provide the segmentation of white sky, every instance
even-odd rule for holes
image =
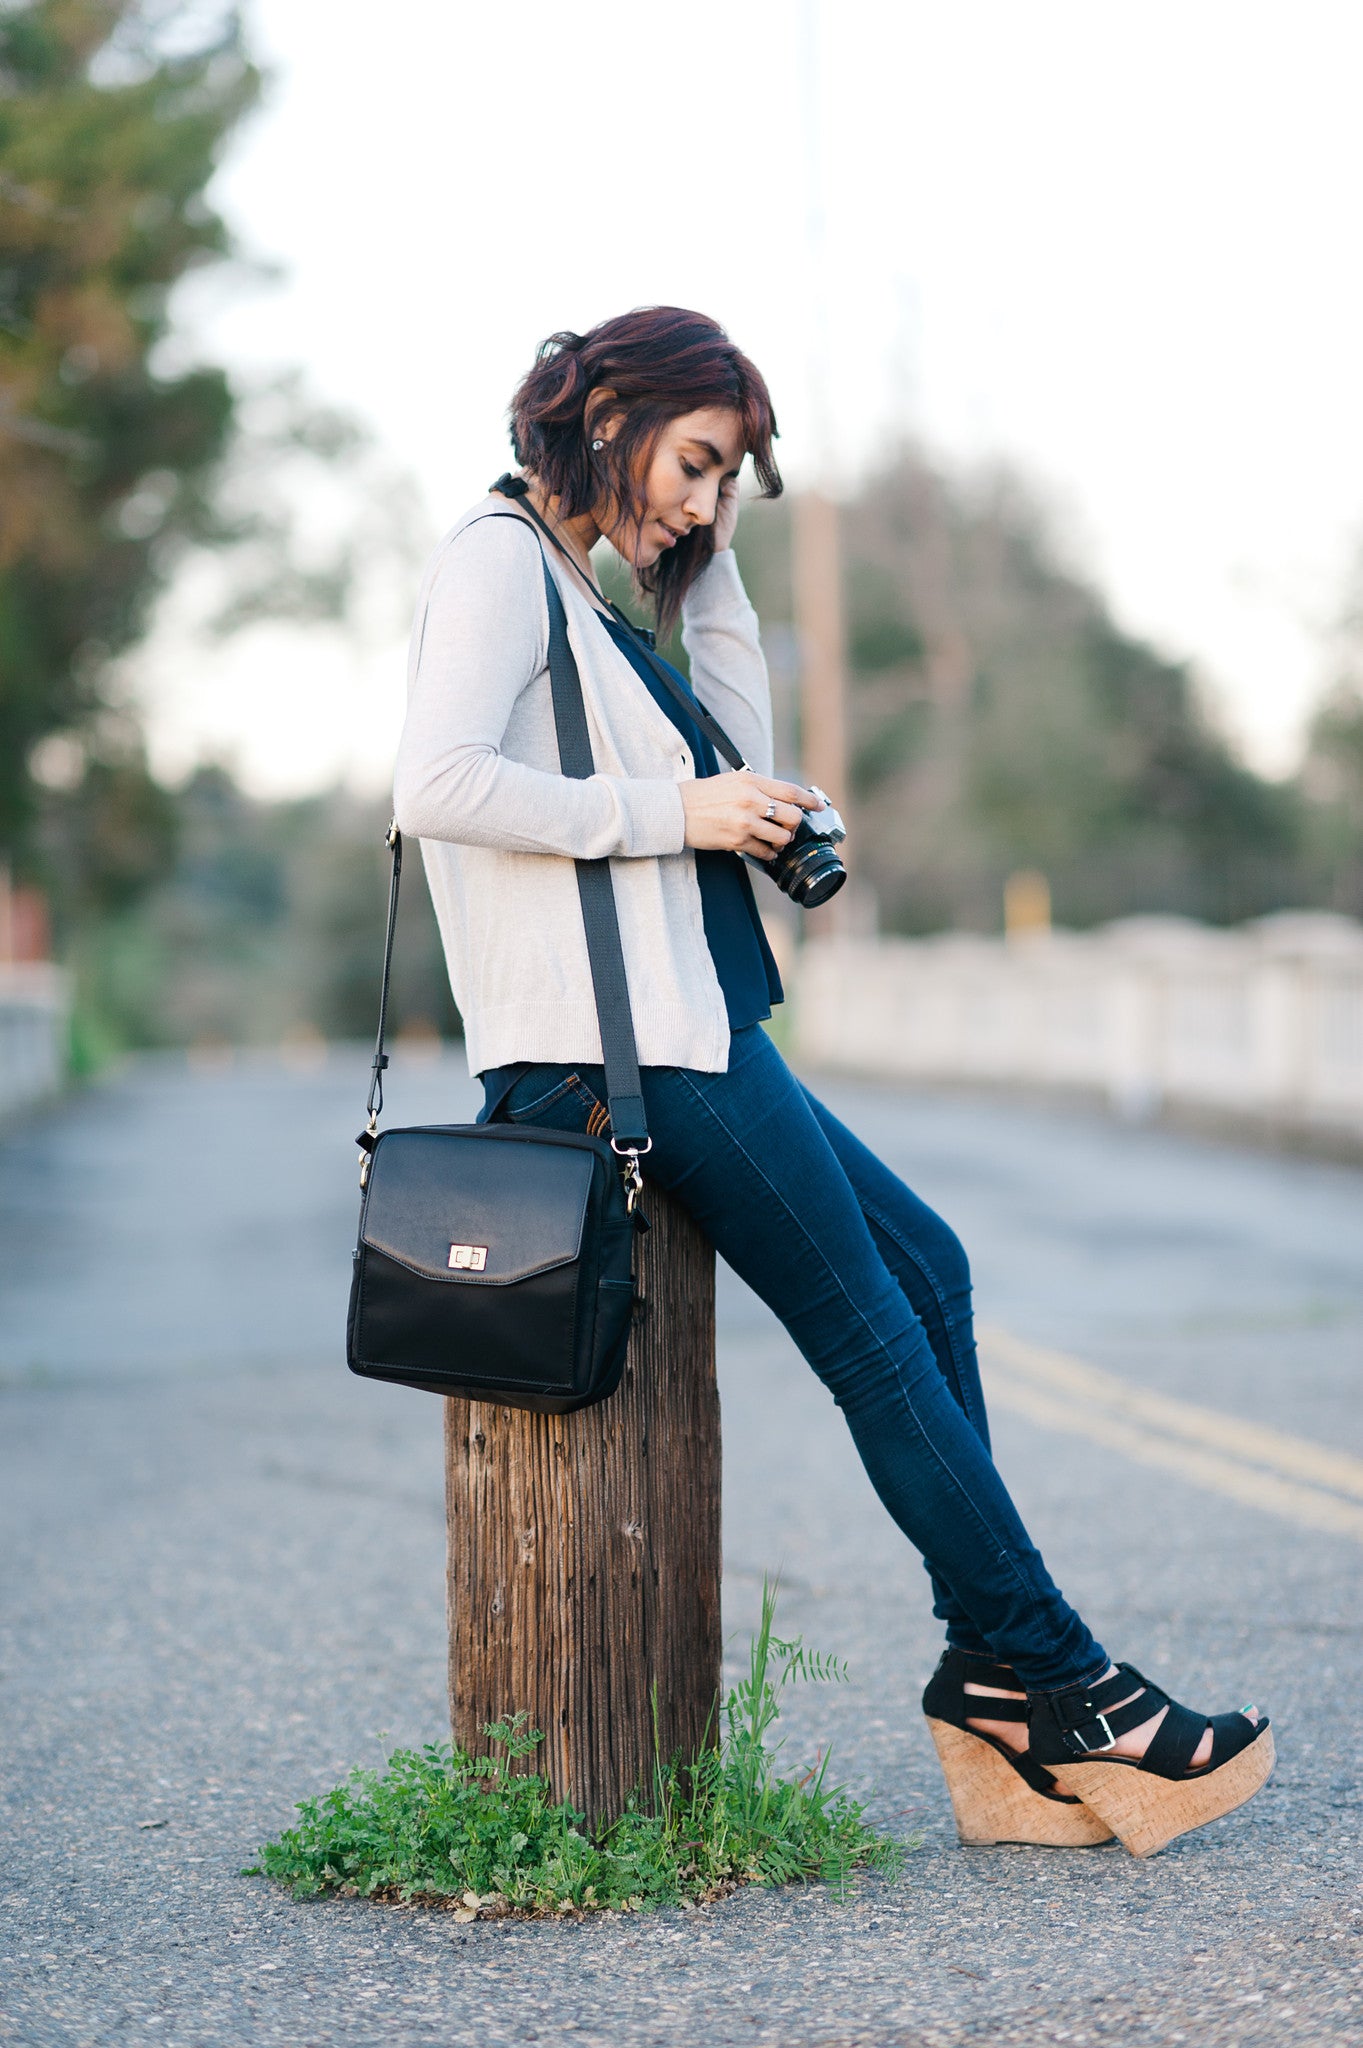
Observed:
[[[1363,267],[1358,260],[1358,83],[1363,67],[1363,11],[1344,0],[1154,0],[1121,9],[1087,0],[822,1],[820,86],[832,439],[840,473],[853,477],[893,423],[907,421],[946,454],[1014,458],[1058,506],[1067,539],[1130,626],[1196,662],[1228,724],[1260,767],[1286,769],[1323,673],[1320,635],[1338,601],[1350,540],[1363,531]],[[318,393],[359,413],[422,486],[436,534],[507,464],[503,409],[542,336],[658,299],[697,306],[721,319],[769,376],[783,428],[782,465],[796,483],[814,462],[806,361],[811,286],[799,0],[693,0],[687,9],[531,0],[471,7],[466,0],[253,0],[254,44],[276,74],[268,106],[239,141],[214,193],[248,251],[282,263],[286,282],[268,290],[226,278],[197,285],[182,301],[196,343],[246,370],[301,363]],[[205,749],[228,754],[257,789],[314,787],[343,773],[381,785],[401,714],[402,649],[396,640],[354,648],[325,633],[255,632],[219,655],[192,646],[172,606],[143,672],[157,761],[174,771]]]

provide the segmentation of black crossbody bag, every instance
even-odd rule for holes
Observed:
[[[607,1138],[501,1124],[424,1126],[377,1131],[387,1059],[384,1036],[402,857],[402,838],[394,824],[387,835],[392,858],[378,1030],[365,1131],[360,1135],[362,1201],[347,1328],[347,1358],[351,1371],[371,1379],[542,1412],[565,1413],[605,1399],[619,1385],[634,1307],[633,1240],[642,1227],[640,1159],[650,1148],[609,860],[575,862],[601,1038],[612,1136]],[[549,620],[549,670],[560,764],[564,775],[585,780],[595,772],[581,686],[561,597],[541,551]]]

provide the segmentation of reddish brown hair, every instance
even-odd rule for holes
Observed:
[[[582,336],[567,330],[548,337],[511,401],[510,420],[515,456],[567,518],[622,509],[636,518],[644,514],[643,479],[663,428],[672,420],[709,407],[735,411],[764,497],[779,496],[783,484],[771,450],[777,429],[768,389],[759,371],[713,319],[675,306],[641,308],[601,323]],[[713,528],[697,527],[646,571],[636,571],[636,582],[655,605],[660,631],[667,632],[676,621],[685,592],[713,556]],[[616,433],[595,453],[590,446],[607,416],[621,414]]]

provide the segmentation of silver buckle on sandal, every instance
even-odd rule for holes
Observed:
[[[1095,1752],[1114,1745],[1116,1738],[1105,1715],[1100,1712],[1094,1714],[1094,1722],[1102,1728],[1106,1741],[1097,1745],[1090,1745],[1085,1742],[1078,1728],[1071,1728],[1065,1731],[1068,1738],[1077,1743],[1081,1752],[1086,1754]],[[1085,1726],[1093,1724],[1086,1722]]]

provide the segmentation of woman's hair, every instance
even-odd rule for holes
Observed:
[[[764,497],[778,496],[783,485],[771,451],[777,428],[768,390],[761,374],[713,319],[675,306],[641,308],[600,323],[583,336],[567,330],[548,337],[512,399],[510,418],[514,454],[567,518],[606,510],[639,518],[644,512],[644,479],[658,441],[668,422],[704,408],[722,408],[735,411]],[[686,591],[713,556],[713,527],[697,527],[648,569],[635,571],[637,587],[653,601],[662,633],[674,626]],[[618,429],[598,452],[590,447],[609,417],[619,414]]]

